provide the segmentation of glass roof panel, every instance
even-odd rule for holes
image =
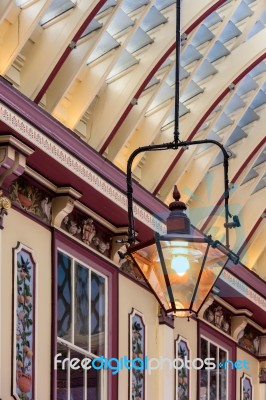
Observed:
[[[175,94],[174,88],[172,88],[168,85],[165,83],[163,83],[158,92],[151,105],[150,110],[157,107],[158,106],[164,102],[170,99],[174,98]]]
[[[180,98],[180,101],[183,103],[191,99],[204,91],[204,90],[193,81],[191,81],[186,88],[182,94]]]
[[[241,32],[235,25],[232,21],[229,21],[221,34],[219,38],[219,39],[221,43],[225,43],[230,40],[241,35]]]
[[[186,69],[181,66],[180,67],[179,76],[179,80],[182,81],[182,80],[187,78],[190,74],[189,72],[185,70]]]
[[[95,19],[93,19],[89,24],[85,30],[82,34],[80,38],[82,38],[99,29],[104,25]]]
[[[213,39],[215,36],[203,23],[198,29],[195,35],[192,39],[191,44],[195,47],[197,47]]]
[[[198,83],[200,81],[207,78],[208,77],[217,73],[218,72],[216,68],[207,60],[204,60],[199,67],[195,73],[195,74],[193,77],[194,81]]]
[[[160,81],[161,80],[157,79],[154,75],[150,81],[149,81],[144,90],[144,91],[153,86],[159,83]]]
[[[246,183],[252,179],[256,178],[258,175],[258,173],[252,168],[248,173],[244,179],[241,183],[241,185],[245,184]]]
[[[114,49],[120,46],[120,45],[108,32],[104,32],[104,33],[98,45],[94,50],[87,61],[87,64],[89,64],[102,56],[106,54],[113,49]]]
[[[237,126],[232,133],[226,143],[226,146],[230,146],[240,140],[247,137],[247,134],[238,126]]]
[[[134,21],[121,9],[119,8],[116,13],[109,26],[107,30],[111,35],[115,35],[121,32],[129,27],[134,25]]]
[[[133,0],[135,1],[129,0],[124,0],[121,6],[122,9],[128,14],[136,10],[141,7],[150,3],[150,0]]]
[[[184,51],[181,56],[181,60],[180,63],[182,67],[184,67],[201,58],[202,58],[202,54],[197,50],[190,44],[189,44]]]
[[[246,75],[241,81],[239,86],[237,90],[237,94],[241,96],[242,96],[251,91],[256,89],[258,85],[257,84],[249,75]]]
[[[231,19],[234,24],[236,24],[246,18],[252,15],[253,13],[253,12],[247,4],[243,1],[242,1],[237,9]]]
[[[266,8],[264,8],[264,10],[259,18],[256,22],[255,24],[251,29],[247,36],[247,40],[251,38],[251,37],[255,35],[263,29],[265,28],[266,22]]]
[[[77,4],[73,1],[69,0],[52,0],[52,2],[43,16],[40,21],[40,25],[42,26],[54,19],[60,15],[75,7],[76,5]]]
[[[266,63],[263,61],[261,62],[252,69],[249,73],[249,75],[253,78],[258,75],[266,71]]]
[[[222,113],[213,126],[213,130],[216,132],[218,132],[222,130],[233,123],[231,119],[224,113]]]
[[[107,79],[113,78],[116,75],[124,71],[134,65],[138,63],[138,60],[133,56],[126,50],[124,50],[122,54],[119,58],[119,59],[112,69],[112,70]]]
[[[263,177],[257,185],[252,193],[253,194],[259,191],[260,190],[264,189],[266,186],[266,175],[263,176]]]
[[[98,14],[100,14],[112,7],[115,7],[117,3],[115,0],[107,0],[99,11]]]
[[[252,102],[250,106],[251,109],[253,110],[263,105],[264,104],[266,104],[266,94],[261,90],[260,90]]]
[[[147,32],[153,29],[158,26],[167,22],[167,18],[165,18],[161,12],[154,6],[152,6],[148,13],[145,17],[141,24],[141,28],[146,32]]]
[[[170,113],[166,119],[162,127],[163,128],[164,128],[168,125],[174,122],[175,118],[175,108],[173,107]],[[190,112],[189,108],[187,108],[184,104],[180,103],[179,104],[179,117],[181,117]]]
[[[242,128],[247,125],[259,119],[259,116],[250,108],[249,107],[241,119],[239,123],[239,126]]]
[[[220,41],[216,41],[214,45],[206,57],[209,62],[214,62],[221,58],[230,54],[230,52]]]
[[[224,111],[226,114],[230,114],[241,108],[245,106],[245,102],[235,93],[233,97],[231,98],[229,102],[226,106],[224,110]]]
[[[150,44],[153,43],[153,39],[145,32],[140,28],[139,27],[131,39],[126,48],[130,53],[133,53]]]
[[[158,9],[161,10],[162,10],[170,6],[171,5],[176,3],[176,0],[155,0],[155,4]]]
[[[266,148],[263,149],[265,150],[261,152],[261,153],[255,162],[253,166],[254,167],[255,167],[265,162],[266,162]]]
[[[217,12],[214,12],[210,14],[204,21],[204,26],[205,24],[207,28],[209,28],[216,24],[217,24],[217,23],[222,21],[222,19]]]

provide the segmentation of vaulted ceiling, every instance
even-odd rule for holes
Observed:
[[[17,89],[52,115],[119,168],[125,171],[128,157],[136,147],[172,141],[174,124],[176,0],[2,0],[0,4],[0,74],[10,81]],[[182,0],[181,5],[180,95],[179,116],[180,138],[184,140],[212,138],[223,144],[229,152],[230,213],[239,215],[241,227],[230,231],[231,247],[240,254],[242,262],[266,280],[266,225],[265,220],[266,188],[266,0]],[[218,147],[213,145],[200,145],[184,150],[144,153],[133,163],[133,177],[163,202],[170,203],[173,184],[177,184],[183,199],[188,205],[191,219],[196,226],[222,240],[224,233],[223,206],[220,200],[223,194],[223,160]]]

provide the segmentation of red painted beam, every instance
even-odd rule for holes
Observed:
[[[176,43],[174,43],[163,55],[159,61],[153,69],[149,73],[134,96],[132,98],[138,99],[141,94],[144,90],[148,83],[163,63],[168,56],[174,51],[176,47]],[[103,154],[112,140],[123,123],[131,110],[133,106],[130,102],[117,123],[104,143],[99,151],[100,154]],[[225,2],[225,0],[219,0],[196,20],[192,24],[185,32],[187,35],[191,32],[209,15]]]
[[[46,81],[37,95],[34,100],[35,103],[38,104],[57,74],[68,57],[72,50],[69,45],[65,50]],[[74,37],[73,37],[72,41],[76,43],[84,31],[95,16],[102,7],[106,1],[107,0],[100,0],[98,3],[84,22],[78,30]]]
[[[213,103],[193,129],[187,140],[188,141],[192,141],[198,130],[203,123],[210,114],[219,103],[230,91],[229,87],[228,86],[218,97]],[[154,195],[157,195],[158,191],[159,191],[174,168],[185,150],[181,149],[169,167],[161,180],[158,184],[153,192]],[[234,79],[232,83],[235,85],[245,76],[257,65],[266,58],[266,52],[247,67],[239,76]]]

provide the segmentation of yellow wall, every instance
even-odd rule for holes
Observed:
[[[0,397],[5,400],[9,400],[13,399],[10,392],[11,384],[11,353],[13,336],[12,331],[12,274],[13,269],[12,260],[12,249],[16,247],[18,242],[21,242],[28,247],[32,249],[34,258],[37,263],[37,271],[36,294],[37,298],[36,313],[35,355],[36,371],[35,377],[36,381],[36,394],[35,398],[39,400],[46,400],[50,399],[51,336],[51,235],[50,231],[14,210],[12,208],[4,218],[4,229],[1,233],[2,237],[1,252],[1,279],[0,281],[1,289],[1,380]]]
[[[151,358],[158,357],[158,304],[154,296],[147,291],[124,276],[120,275],[119,278],[119,358],[128,355],[129,343],[129,315],[132,311],[132,307],[142,313],[146,326],[146,335],[147,355]],[[147,399],[158,399],[158,371],[153,371],[151,375],[147,377]],[[128,371],[123,370],[119,372],[119,399],[128,399]]]
[[[191,318],[188,322],[187,318],[175,318],[175,325],[174,336],[176,340],[179,335],[183,338],[187,340],[190,350],[190,359],[197,358],[197,322]],[[190,400],[197,400],[197,370],[190,370]]]

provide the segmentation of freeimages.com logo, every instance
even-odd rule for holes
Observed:
[[[186,357],[182,358],[176,358],[172,360],[169,358],[164,357],[156,358],[150,358],[146,356],[143,358],[135,358],[131,360],[126,356],[119,358],[107,358],[103,356],[92,359],[88,357],[84,357],[83,359],[75,358],[66,358],[62,359],[62,353],[58,353],[54,358],[54,369],[57,371],[58,367],[63,370],[69,367],[74,370],[82,369],[87,370],[91,369],[98,370],[111,370],[113,375],[117,374],[122,370],[132,370],[147,371],[150,375],[154,369],[155,370],[168,368],[170,370],[179,370],[183,368],[199,370],[204,368],[206,370],[224,369],[249,370],[249,362],[246,360],[238,360],[234,361],[229,359],[223,363],[221,362],[217,365],[214,358],[207,358],[203,359],[199,358],[195,358],[191,360]]]

